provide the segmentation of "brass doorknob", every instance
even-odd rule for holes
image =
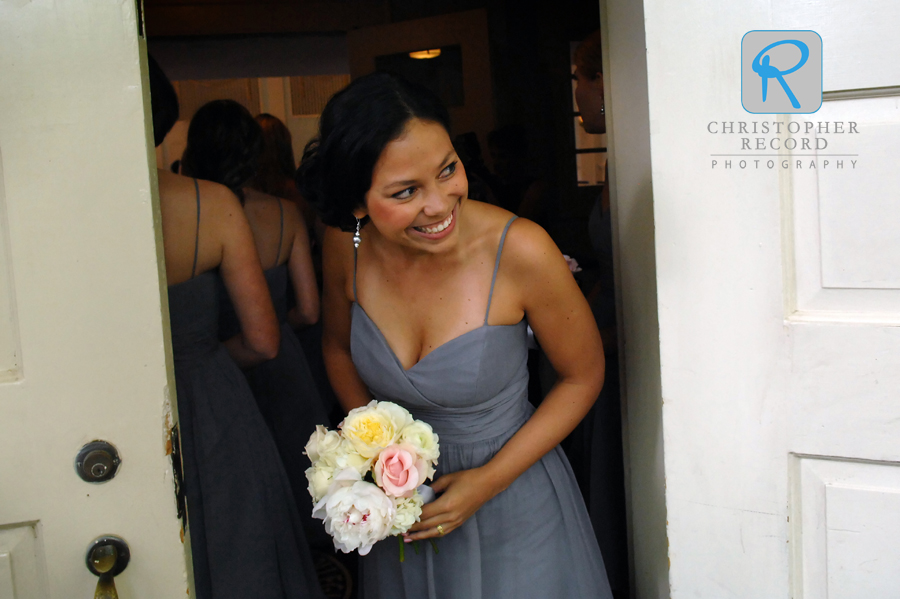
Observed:
[[[130,559],[130,553],[127,543],[119,537],[112,535],[106,535],[97,538],[89,545],[86,558],[87,567],[91,572],[99,577],[98,584],[95,591],[94,599],[119,599],[114,582],[114,577],[123,571],[127,566]]]

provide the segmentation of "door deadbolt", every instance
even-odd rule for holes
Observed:
[[[96,440],[83,446],[76,457],[75,464],[76,473],[86,482],[95,483],[104,482],[113,478],[116,474],[121,462],[118,452],[113,445],[105,441]]]

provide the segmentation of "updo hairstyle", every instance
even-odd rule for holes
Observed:
[[[247,109],[233,100],[215,100],[204,105],[195,114],[188,129],[187,144],[182,161],[185,174],[192,177],[216,182],[227,186],[243,201],[242,187],[255,175],[262,150],[262,130]]]
[[[345,231],[351,231],[357,226],[353,210],[365,206],[365,196],[371,186],[373,169],[387,144],[401,136],[408,122],[415,118],[440,124],[449,133],[449,114],[438,97],[427,89],[388,73],[378,72],[361,77],[333,96],[326,105],[320,118],[319,133],[306,147],[300,166],[296,173],[296,183],[302,195],[315,207],[326,225],[338,227]]]

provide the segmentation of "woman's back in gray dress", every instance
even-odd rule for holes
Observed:
[[[393,537],[376,544],[369,555],[362,558],[361,599],[515,599],[588,598],[609,599],[611,595],[603,563],[582,498],[569,465],[561,449],[556,447],[519,477],[507,489],[486,503],[461,527],[436,540],[439,553],[434,553],[429,543],[422,543],[418,554],[407,545],[404,562],[400,563],[398,542]],[[439,436],[441,453],[436,476],[482,466],[492,458],[534,412],[527,398],[527,326],[525,320],[513,325],[487,325],[487,319],[505,237],[513,218],[505,227],[499,244],[485,319],[482,326],[442,344],[406,371],[379,329],[357,302],[352,305],[351,352],[356,369],[377,400],[394,402],[408,409],[415,418],[428,422]]]
[[[319,599],[323,598],[290,487],[274,443],[241,371],[218,340],[219,289],[221,285],[217,269],[195,274],[198,248],[196,239],[193,278],[168,287],[168,293],[187,512],[197,599]],[[198,234],[200,215],[199,187],[197,191]]]

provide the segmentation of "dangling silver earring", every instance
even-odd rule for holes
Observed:
[[[357,250],[361,242],[360,232],[361,226],[361,221],[357,218],[357,222],[355,236],[354,234],[353,241],[354,246]]]

